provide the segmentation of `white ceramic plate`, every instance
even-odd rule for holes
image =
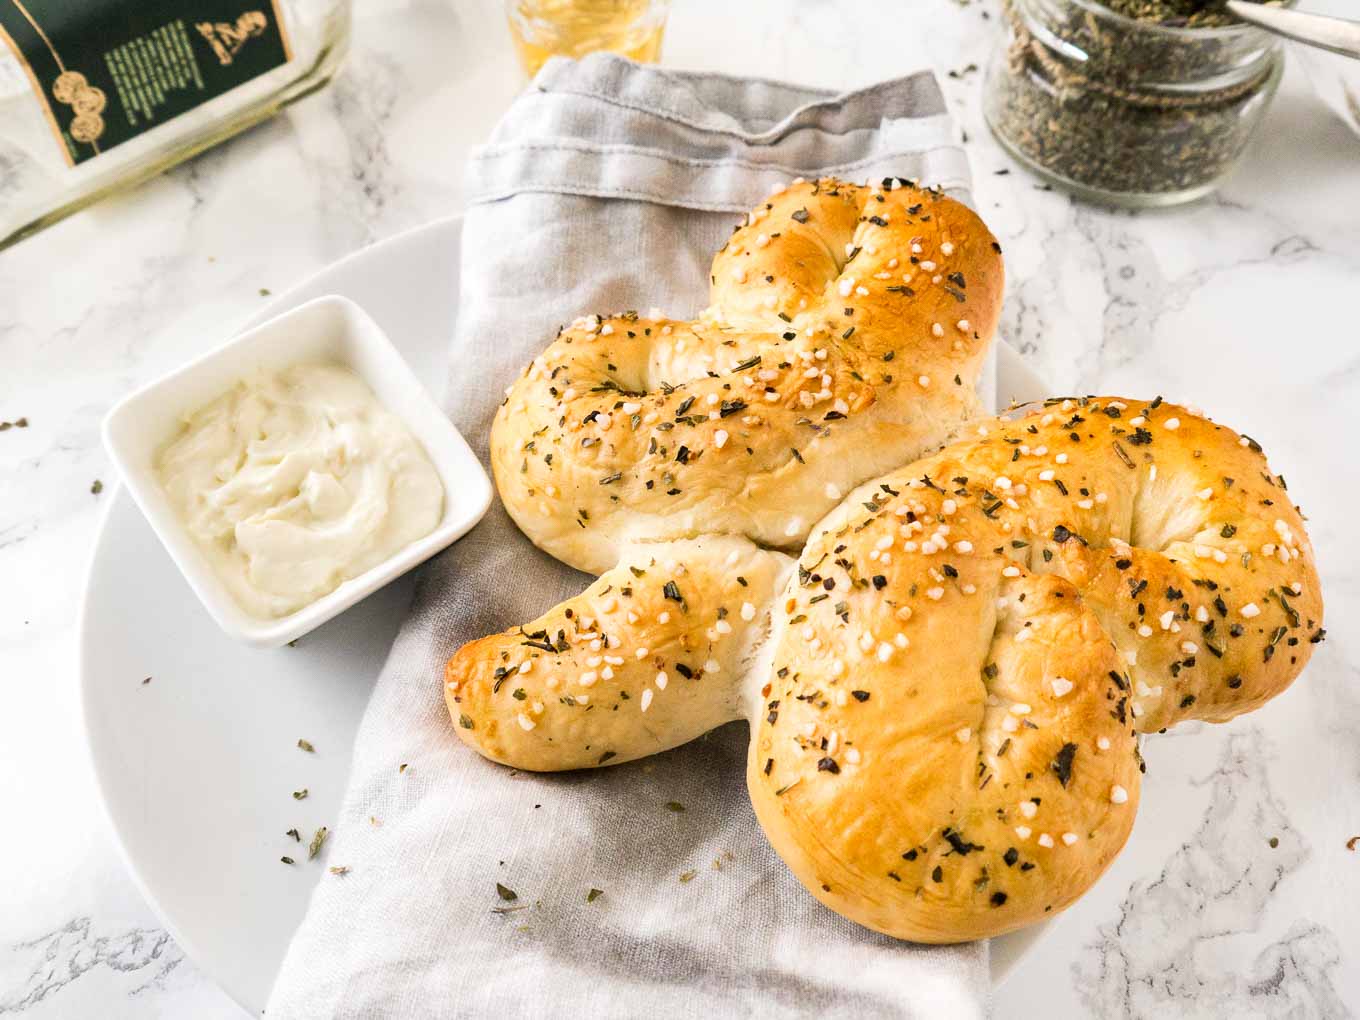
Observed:
[[[320,869],[282,865],[281,854],[305,861],[306,849],[284,835],[290,827],[307,834],[337,817],[347,776],[353,739],[372,686],[412,593],[410,578],[400,579],[288,648],[261,651],[235,643],[220,630],[200,604],[123,487],[109,499],[88,577],[81,629],[82,704],[89,750],[108,814],[134,879],[183,950],[247,1010],[261,1014],[290,939],[304,912]],[[327,292],[351,297],[377,320],[420,378],[438,390],[445,377],[445,354],[457,310],[461,218],[433,223],[347,257],[271,303],[248,326]],[[998,343],[998,403],[1046,396],[1043,386],[1009,347]],[[993,980],[999,982],[1038,938],[1041,926],[993,941]],[[316,746],[314,755],[296,748],[300,737]],[[310,795],[296,802],[289,792],[305,788]]]

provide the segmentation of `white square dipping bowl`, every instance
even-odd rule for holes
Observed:
[[[493,487],[475,455],[374,320],[356,303],[338,295],[314,299],[239,335],[225,345],[129,396],[112,410],[103,423],[103,441],[127,487],[167,551],[209,613],[228,634],[249,645],[276,648],[302,636],[453,543],[478,523],[490,505]],[[288,616],[266,620],[247,613],[234,598],[180,521],[156,475],[156,456],[178,432],[183,419],[252,373],[278,371],[301,361],[335,361],[352,369],[372,390],[379,403],[402,420],[425,449],[445,488],[443,517],[432,532],[319,599]]]

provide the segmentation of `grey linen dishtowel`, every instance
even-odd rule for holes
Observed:
[[[817,904],[769,848],[752,814],[743,782],[747,725],[734,723],[673,752],[614,768],[550,776],[517,772],[485,761],[457,742],[441,696],[444,661],[463,642],[533,618],[591,581],[533,548],[496,503],[478,528],[424,569],[412,611],[394,645],[357,735],[349,788],[329,848],[329,863],[349,866],[347,876],[322,880],[291,946],[266,1012],[269,1017],[793,1017],[977,1017],[987,1009],[987,944],[932,948],[903,944],[860,928]],[[451,352],[446,407],[485,463],[491,420],[505,388],[565,323],[584,313],[656,306],[685,319],[705,305],[709,262],[738,217],[791,177],[833,174],[859,181],[911,176],[967,200],[968,168],[933,75],[924,72],[843,96],[763,81],[663,71],[600,54],[579,62],[551,61],[471,160],[462,260],[462,305]]]

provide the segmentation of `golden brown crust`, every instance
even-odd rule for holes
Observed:
[[[743,714],[742,685],[758,645],[767,635],[774,594],[792,564],[789,558],[736,537],[708,536],[701,539],[629,546],[622,561],[583,592],[528,624],[466,644],[449,660],[445,673],[445,699],[461,740],[488,758],[523,769],[553,771],[621,763],[677,746]]]
[[[505,506],[533,542],[566,562],[605,576],[531,624],[465,645],[448,663],[443,685],[459,737],[484,756],[524,769],[551,770],[619,763],[669,748],[743,714],[753,725],[747,779],[755,811],[776,849],[813,894],[846,917],[896,937],[939,943],[1002,934],[1065,908],[1098,878],[1128,838],[1139,799],[1138,734],[1190,719],[1224,720],[1264,703],[1296,678],[1321,634],[1322,597],[1303,521],[1254,443],[1182,407],[1110,398],[1061,399],[975,423],[973,386],[999,311],[1003,273],[995,241],[973,213],[942,196],[908,187],[863,188],[829,180],[794,183],[752,214],[713,260],[711,308],[694,323],[633,315],[583,319],[567,328],[511,389],[492,429],[492,462]],[[802,550],[798,564],[770,549]],[[917,460],[960,431],[957,443]]]
[[[1137,735],[1187,719],[1223,720],[1260,705],[1291,684],[1321,635],[1322,603],[1313,556],[1300,516],[1254,442],[1177,405],[1105,397],[1058,400],[969,426],[964,440],[858,488],[812,530],[798,565],[735,536],[630,546],[621,564],[584,593],[524,629],[469,644],[448,664],[448,707],[473,725],[459,734],[484,755],[522,768],[564,768],[626,760],[674,745],[741,713],[753,722],[747,778],[756,814],[778,852],[815,896],[842,914],[879,931],[916,941],[944,942],[998,935],[1063,909],[1095,881],[1127,840],[1139,799]],[[589,645],[603,632],[620,665],[610,679],[591,678],[597,712],[552,703],[544,682],[598,666]],[[658,665],[713,663],[663,703],[651,673]],[[534,728],[521,728],[511,683],[545,706]],[[548,654],[531,646],[575,625],[582,631]],[[527,658],[536,664],[495,691],[501,672]],[[653,716],[631,711],[651,684]],[[627,584],[633,619],[613,604]]]
[[[981,557],[961,566],[956,584],[977,588],[969,598],[951,592],[934,611],[898,621],[892,612],[851,610],[845,628],[826,611],[806,613],[837,647],[830,654],[845,664],[842,676],[827,676],[826,653],[810,656],[800,640],[785,640],[775,665],[789,673],[775,684],[752,746],[747,775],[756,813],[773,844],[812,893],[833,909],[878,931],[920,942],[950,942],[1001,934],[1065,907],[1101,873],[1125,842],[1134,818],[1139,786],[1134,734],[1110,710],[1118,694],[1116,657],[1099,625],[1070,584],[1050,576],[1001,577],[998,557]],[[933,585],[928,566],[908,563],[890,571],[887,591],[905,593],[912,583]],[[1073,687],[1061,699],[1053,694],[1054,660]],[[855,632],[874,635],[866,652],[859,649]],[[901,649],[892,641],[899,633],[912,643]],[[891,652],[880,658],[885,637]]]
[[[1320,634],[1322,607],[1313,557],[1299,515],[1254,443],[1179,406],[1105,398],[1058,401],[973,428],[975,436],[861,488],[815,529],[774,617],[774,675],[755,725],[747,778],[756,812],[772,842],[808,888],[832,908],[879,931],[922,942],[953,941],[1000,934],[1067,906],[1101,874],[1128,837],[1138,797],[1136,734],[1192,718],[1223,720],[1260,705],[1293,682]]]
[[[972,210],[940,194],[908,186],[862,187],[827,179],[791,185],[751,215],[713,260],[711,308],[693,323],[639,315],[589,316],[567,327],[511,388],[492,428],[492,461],[498,488],[511,515],[535,544],[573,566],[598,574],[614,564],[624,541],[682,538],[710,532],[744,535],[764,546],[798,550],[811,526],[853,486],[935,448],[977,410],[974,386],[999,315],[1003,277],[999,246]]]

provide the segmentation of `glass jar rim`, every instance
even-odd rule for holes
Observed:
[[[1010,0],[1012,17],[1045,49],[1086,76],[1112,77],[1130,86],[1173,93],[1209,91],[1236,86],[1263,76],[1283,54],[1281,38],[1247,23],[1212,28],[1172,28],[1118,14],[1099,0]],[[1126,55],[1136,48],[1137,60]]]
[[[1271,40],[1272,34],[1250,23],[1242,22],[1227,25],[1203,27],[1175,26],[1140,20],[1119,13],[1098,0],[1062,0],[1066,3],[1111,22],[1128,31],[1138,31],[1180,42],[1229,41],[1259,37],[1263,40]],[[1296,6],[1297,0],[1279,0],[1278,6],[1289,8]]]

